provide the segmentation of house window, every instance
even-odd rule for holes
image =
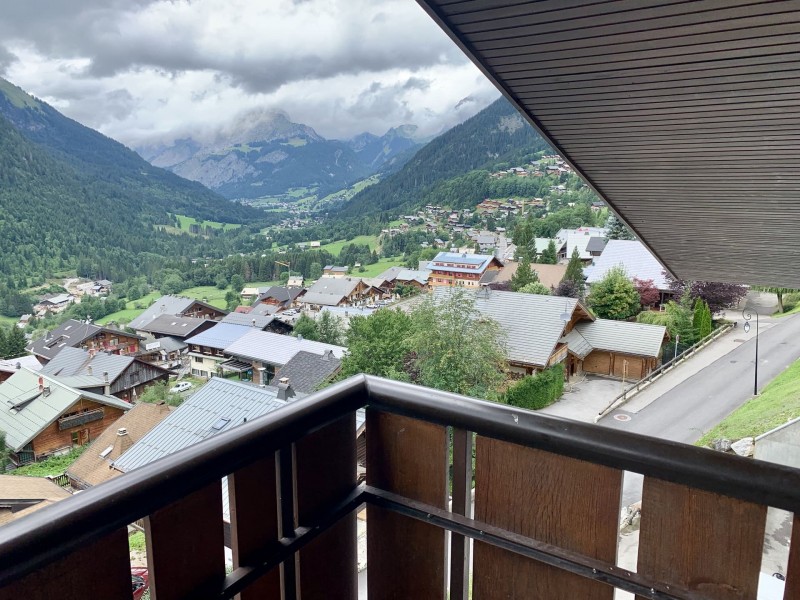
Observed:
[[[203,363],[204,360],[203,357],[200,357],[196,356],[192,358],[195,360],[193,361],[199,363]]]
[[[73,445],[79,445],[79,435],[78,431],[73,431],[71,434],[71,440]]]

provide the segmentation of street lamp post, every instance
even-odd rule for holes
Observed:
[[[756,319],[755,348],[754,382],[754,396],[758,394],[758,349],[759,319],[758,312],[755,313]],[[742,313],[745,322],[743,328],[745,333],[750,332],[750,321],[753,315],[745,308]]]

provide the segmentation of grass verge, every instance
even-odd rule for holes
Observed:
[[[800,360],[793,363],[764,388],[759,396],[753,398],[704,435],[696,444],[702,446],[708,445],[715,439],[723,438],[737,440],[746,437],[755,437],[800,416]]]

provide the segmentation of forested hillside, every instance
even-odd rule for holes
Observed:
[[[356,195],[340,212],[338,216],[349,217],[409,209],[429,201],[425,197],[436,189],[439,182],[462,176],[471,171],[505,162],[513,165],[522,162],[537,152],[550,150],[547,144],[505,99],[501,98],[473,117],[436,138],[421,149],[406,163],[402,169]]]
[[[72,166],[75,171],[105,185],[104,192],[119,197],[125,197],[133,211],[162,215],[171,212],[208,220],[241,223],[254,222],[263,218],[263,213],[255,209],[228,201],[203,186],[151,165],[137,154],[123,145],[66,117],[45,103],[35,99],[0,77],[0,116],[4,116],[22,136],[48,152],[54,159]]]
[[[22,288],[55,273],[77,269],[81,275],[104,276],[117,280],[158,267],[171,258],[212,254],[220,255],[231,247],[224,236],[210,240],[186,235],[178,236],[159,231],[153,226],[164,222],[161,208],[142,201],[141,189],[134,186],[130,188],[78,172],[72,165],[57,159],[38,145],[27,140],[4,118],[0,115],[0,271],[8,284]]]

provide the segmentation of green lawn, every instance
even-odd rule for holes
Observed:
[[[351,244],[368,245],[371,250],[376,250],[378,243],[378,236],[361,235],[349,240],[343,240],[334,242],[321,246],[321,250],[326,250],[332,254],[338,256],[345,245]]]
[[[127,302],[126,309],[106,316],[96,321],[100,325],[104,325],[110,322],[123,322],[128,323],[139,315],[157,299],[161,297],[162,293],[155,291],[138,300]],[[179,295],[202,300],[219,308],[226,308],[225,296],[228,289],[221,290],[213,286],[197,286],[182,291]],[[276,281],[258,282],[246,283],[244,287],[267,287],[281,284]]]
[[[13,325],[17,323],[19,319],[20,318],[14,317],[9,317],[4,315],[0,315],[0,325]]]
[[[800,416],[800,359],[787,368],[763,389],[760,395],[749,400],[701,438],[696,445],[706,445],[719,438],[737,440],[746,437],[755,437]]]
[[[377,263],[363,266],[365,270],[362,274],[358,269],[354,269],[354,275],[360,277],[375,277],[394,265],[395,266],[402,265],[404,261],[401,257],[395,258],[381,258]]]
[[[195,218],[183,215],[175,215],[178,219],[181,231],[189,231],[189,226],[192,224],[200,224],[204,226],[209,226],[215,229],[222,229],[226,231],[234,229],[240,228],[241,224],[224,223],[220,222],[206,221],[199,221]]]

